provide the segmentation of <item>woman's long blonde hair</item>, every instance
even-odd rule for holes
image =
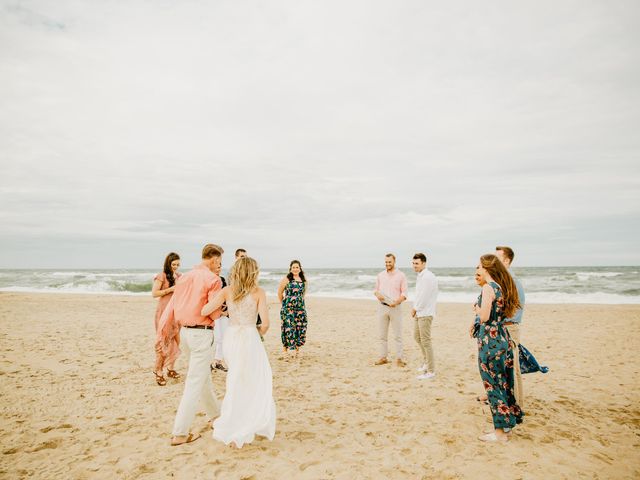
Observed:
[[[503,313],[505,318],[512,318],[515,314],[517,309],[521,307],[518,293],[516,285],[511,275],[498,257],[492,254],[487,254],[480,257],[480,264],[495,281],[501,287],[503,300]]]
[[[234,302],[241,300],[252,292],[257,286],[257,282],[259,271],[257,261],[250,257],[240,257],[234,264],[230,271],[230,282],[232,297]]]

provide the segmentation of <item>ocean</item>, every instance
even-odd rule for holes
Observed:
[[[640,266],[626,267],[522,267],[513,269],[514,274],[521,280],[525,290],[527,303],[584,303],[607,304],[640,304]],[[150,269],[72,270],[16,270],[2,269],[0,273],[0,292],[31,292],[93,294],[150,295],[153,278],[157,271]],[[336,269],[305,269],[309,285],[308,295],[319,297],[357,298],[372,299],[376,275],[382,268],[368,268]],[[473,279],[474,268],[432,268],[439,280],[439,302],[473,303],[479,291]],[[279,280],[286,274],[286,270],[266,269],[260,274],[260,284],[269,295],[275,295]],[[410,300],[415,284],[415,273],[410,269],[401,269],[408,277]]]

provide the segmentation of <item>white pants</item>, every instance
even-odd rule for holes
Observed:
[[[220,409],[219,403],[215,395],[211,378],[210,369],[213,352],[213,329],[194,329],[182,327],[180,331],[181,346],[189,355],[189,364],[185,382],[184,392],[177,411],[173,429],[173,436],[180,436],[187,435],[195,416],[199,399],[202,399],[206,413],[211,418],[218,416]]]
[[[379,352],[380,358],[386,358],[388,353],[388,333],[389,325],[391,325],[393,332],[393,336],[396,346],[396,359],[403,359],[402,326],[402,313],[401,306],[393,307],[389,307],[384,305],[380,305],[377,312],[379,333]]]
[[[223,360],[223,343],[224,333],[228,325],[229,320],[228,317],[223,316],[216,319],[214,326],[214,352],[215,350],[214,358],[217,362]]]

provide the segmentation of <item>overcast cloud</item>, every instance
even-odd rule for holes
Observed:
[[[378,266],[387,250],[395,252],[404,266],[415,251],[426,251],[433,266],[469,266],[497,244],[513,245],[519,265],[640,265],[640,29],[640,4],[636,1],[439,2],[417,1],[89,1],[0,1],[0,267],[158,267],[169,250],[179,251],[187,264],[194,263],[204,242],[220,243],[231,257],[236,247],[244,247],[266,267],[286,266],[291,258],[300,258],[307,267]]]

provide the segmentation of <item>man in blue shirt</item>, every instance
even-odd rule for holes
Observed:
[[[514,393],[517,404],[523,409],[524,396],[519,359],[519,348],[521,332],[520,331],[525,303],[525,294],[521,283],[510,270],[510,267],[515,255],[513,250],[507,246],[497,246],[495,254],[509,271],[516,285],[521,306],[516,312],[512,318],[506,319],[505,324],[512,341],[513,352],[514,356]]]

